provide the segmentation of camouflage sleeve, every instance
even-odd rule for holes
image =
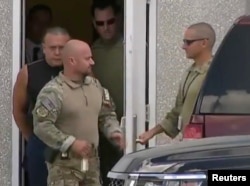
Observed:
[[[66,134],[59,130],[56,126],[57,119],[60,113],[62,105],[62,99],[63,93],[61,88],[58,84],[49,83],[41,90],[37,98],[37,101],[34,110],[33,109],[34,132],[45,144],[54,149],[60,150],[62,152],[66,152],[70,146],[71,146],[75,139],[75,137]]]
[[[121,133],[123,131],[121,131],[115,110],[115,105],[112,99],[109,94],[108,90],[104,88],[103,89],[103,96],[102,107],[101,111],[99,115],[99,127],[100,129],[107,138],[110,138],[112,134],[112,133],[117,132]]]
[[[174,108],[168,113],[167,113],[165,117],[160,124],[160,125],[163,129],[166,134],[172,138],[176,137],[179,133],[180,132],[178,128],[178,120],[183,104],[183,102],[181,92],[181,88],[179,88]]]

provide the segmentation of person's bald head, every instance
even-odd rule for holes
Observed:
[[[65,68],[71,68],[71,70],[76,71],[79,73],[88,73],[89,69],[91,72],[91,66],[95,64],[94,63],[92,59],[92,54],[91,50],[89,46],[86,42],[78,40],[71,40],[67,42],[62,52],[62,58],[64,65]]]
[[[89,50],[90,50],[90,48],[88,44],[86,42],[78,40],[72,40],[68,41],[64,47],[63,51],[62,52],[62,57],[64,62],[67,62],[69,58],[74,57],[75,57],[79,54],[83,52],[85,52]]]
[[[212,49],[214,45],[216,40],[216,36],[215,32],[213,28],[210,24],[203,22],[198,22],[200,23],[196,23],[189,26],[188,29],[191,29],[195,31],[197,39],[198,38],[204,38],[208,39],[208,42],[211,49]]]

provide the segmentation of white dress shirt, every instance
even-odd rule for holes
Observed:
[[[34,60],[34,48],[39,48],[39,50],[37,54],[37,58],[38,56],[37,60],[42,59],[44,56],[42,46],[42,44],[36,44],[32,41],[30,39],[26,38],[25,43],[25,62],[26,64],[30,63],[34,61],[33,58]]]

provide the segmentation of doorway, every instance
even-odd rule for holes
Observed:
[[[51,8],[53,16],[53,23],[51,23],[55,26],[59,26],[67,29],[72,36],[73,38],[83,40],[91,44],[94,38],[93,37],[94,33],[93,35],[92,19],[90,9],[92,2],[92,0],[75,0],[71,2],[67,1],[61,1],[41,0],[26,0],[26,6],[25,4],[26,12],[26,16],[28,11],[32,6],[33,6],[37,4],[42,4],[46,5]]]
[[[90,44],[94,41],[94,30],[92,24],[92,19],[90,9],[93,0],[76,0],[73,2],[64,1],[60,1],[42,0],[23,0],[23,5],[22,36],[22,58],[24,59],[25,53],[25,44],[26,32],[25,28],[26,22],[25,18],[27,17],[28,12],[34,5],[41,4],[48,6],[52,11],[53,19],[52,26],[59,26],[67,29],[73,38],[83,40]],[[27,178],[28,178],[23,166],[20,166],[19,175],[19,180],[20,186],[28,186]],[[26,144],[21,135],[20,137],[20,162],[23,162],[24,157],[25,153],[25,148]],[[21,61],[21,68],[25,64],[25,60]]]
[[[127,153],[144,148],[146,148],[135,144],[135,137],[146,129],[146,121],[154,124],[154,107],[148,107],[150,114],[146,110],[146,104],[149,104],[153,102],[150,95],[152,90],[148,87],[153,87],[150,82],[155,83],[152,79],[155,75],[155,70],[154,66],[155,62],[155,45],[154,41],[156,36],[151,29],[155,29],[151,24],[153,19],[156,18],[156,12],[149,11],[152,9],[156,9],[156,5],[151,7],[150,1],[146,0],[123,0],[117,0],[121,5],[125,4],[124,19],[125,23],[124,26],[124,59],[125,73],[124,80],[125,88],[124,107],[126,107],[124,115],[125,116],[124,120],[127,144],[126,153]],[[92,24],[92,20],[90,10],[92,0],[75,0],[74,3],[45,0],[23,0],[22,13],[21,13],[24,20],[29,9],[36,4],[44,4],[50,7],[53,13],[53,25],[61,26],[67,29],[74,38],[86,41],[91,44],[96,37]],[[25,20],[20,23],[21,31],[21,51],[23,57],[24,55],[25,26]],[[24,171],[20,165],[19,180],[20,186],[25,186]],[[20,145],[20,158],[19,162],[22,162],[25,147],[24,140],[21,140]],[[20,67],[24,64],[24,60],[20,60],[21,62]],[[147,117],[148,113],[151,117]]]
[[[97,40],[97,36],[93,27],[92,22],[92,18],[90,9],[93,0],[76,0],[73,2],[64,1],[60,1],[42,0],[23,0],[21,5],[22,17],[21,25],[20,26],[22,31],[21,34],[21,46],[22,44],[21,51],[22,55],[20,62],[20,68],[25,64],[24,55],[25,57],[25,44],[26,32],[25,28],[26,22],[25,18],[27,17],[28,12],[33,5],[41,4],[45,5],[51,8],[53,16],[53,21],[52,26],[59,26],[67,29],[73,38],[85,41],[91,45],[96,38]],[[27,179],[26,175],[22,166],[20,166],[19,171],[19,186],[28,186]],[[20,145],[19,143],[20,150],[19,159],[20,165],[23,160],[25,152],[25,142],[20,133]],[[122,5],[123,0],[117,0],[120,5]]]

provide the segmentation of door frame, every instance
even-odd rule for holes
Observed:
[[[146,0],[125,0],[124,8],[125,16],[125,30],[124,34],[125,38],[125,97],[125,133],[127,146],[126,147],[125,153],[130,153],[143,148],[145,147],[135,143],[137,136],[145,130],[145,103],[146,99],[145,95],[146,91],[146,83],[145,79],[146,71],[146,62],[145,64],[146,56]]]
[[[24,1],[16,0],[12,0],[13,10],[12,35],[13,37],[12,44],[12,90],[13,90],[17,75],[20,69],[21,63],[21,56],[22,35],[20,34],[24,33],[22,31],[22,2]],[[19,150],[20,150],[20,144],[19,146],[20,140],[20,135],[19,131],[12,114],[12,159],[11,157],[12,164],[11,169],[12,167],[11,185],[14,186],[18,186],[20,185],[19,181],[20,175],[20,164],[21,166]]]
[[[156,76],[157,60],[157,2],[159,1],[154,0],[150,0],[148,1],[149,5],[149,49],[149,69],[148,73],[149,77],[148,88],[149,88],[148,92],[149,100],[149,129],[155,127],[156,123],[156,99],[157,93],[156,84],[157,80]],[[152,147],[156,145],[156,137],[153,137],[149,142],[149,147]]]
[[[127,146],[125,153],[129,153],[146,147],[136,144],[135,145],[135,140],[138,135],[145,131],[146,112],[145,97],[146,81],[145,83],[146,71],[146,66],[145,62],[146,54],[146,20],[143,15],[146,15],[146,3],[150,3],[149,49],[149,93],[150,117],[149,128],[155,127],[156,103],[156,35],[157,5],[156,1],[144,0],[125,0],[125,23],[125,44],[125,75],[126,73],[125,80],[125,102],[126,100],[125,122]],[[22,41],[23,28],[22,27],[23,22],[22,18],[23,10],[23,1],[17,0],[13,0],[13,15],[12,32],[13,36],[12,47],[12,55],[13,59],[12,70],[12,88],[14,87],[15,81],[18,73],[21,67],[22,55],[22,48],[24,44]],[[20,148],[19,144],[20,142],[20,135],[19,130],[12,115],[12,182],[11,186],[19,186],[20,166],[21,165],[19,152]],[[150,141],[149,146],[155,146],[155,138]]]
[[[157,4],[155,0],[126,0],[125,3],[125,40],[125,102],[125,120],[124,122],[126,139],[127,145],[125,153],[133,152],[144,148],[146,147],[135,143],[137,137],[146,130],[146,119],[148,119],[149,124],[149,128],[155,127],[156,103],[156,42]],[[149,43],[146,42],[146,31],[147,27],[146,22],[147,4],[149,4],[149,27],[148,33]],[[149,67],[147,73],[146,64],[146,48],[148,43],[148,58]],[[149,106],[146,108],[146,88],[148,88],[148,102]],[[149,142],[149,146],[155,146],[155,137]],[[147,83],[146,81],[146,75],[149,75]],[[146,114],[150,116],[146,118]]]

